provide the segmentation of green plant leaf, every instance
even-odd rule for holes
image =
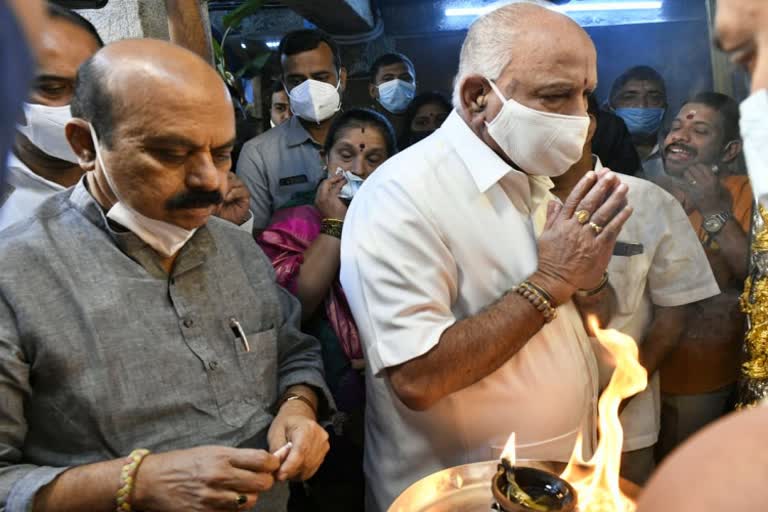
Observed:
[[[271,53],[269,52],[265,52],[252,59],[248,62],[239,70],[235,73],[235,77],[239,79],[247,73],[260,70],[266,63],[270,57]]]
[[[238,27],[242,21],[249,16],[253,15],[257,11],[259,10],[264,2],[264,0],[246,0],[238,7],[223,17],[223,25],[228,28]]]

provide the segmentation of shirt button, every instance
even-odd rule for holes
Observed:
[[[217,369],[219,364],[218,363],[217,361],[212,361],[210,362],[209,363],[209,367],[211,370],[215,370]]]
[[[194,325],[194,320],[190,318],[186,318],[183,322],[184,327],[189,328],[193,327]]]

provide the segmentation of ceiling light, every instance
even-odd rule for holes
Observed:
[[[565,13],[570,12],[620,11],[627,10],[657,10],[661,9],[663,1],[659,0],[654,1],[611,2],[598,2],[586,3],[558,6],[551,6],[550,9]],[[500,6],[498,5],[490,5],[492,6],[457,8],[446,8],[444,14],[449,17],[466,16],[477,16],[484,15]]]

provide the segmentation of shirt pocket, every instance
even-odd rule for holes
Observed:
[[[248,382],[251,389],[246,400],[253,403],[257,402],[268,408],[274,404],[278,387],[278,375],[277,371],[278,363],[277,338],[278,329],[271,327],[264,331],[245,333],[250,350],[246,352],[242,346],[238,353],[238,362],[242,373]]]
[[[631,256],[612,256],[608,267],[609,279],[617,298],[617,312],[622,315],[629,315],[636,311],[643,296],[648,269],[645,263],[645,253]]]

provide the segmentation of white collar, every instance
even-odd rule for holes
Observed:
[[[46,179],[36,174],[13,153],[10,151],[7,161],[7,165],[8,169],[18,171],[26,177],[40,184],[55,190],[58,191],[62,191],[67,188],[55,182]]]
[[[484,193],[509,173],[515,173],[527,178],[526,174],[511,167],[482,141],[469,127],[457,111],[453,110],[439,130],[448,140],[456,151],[471,175],[481,193]]]

